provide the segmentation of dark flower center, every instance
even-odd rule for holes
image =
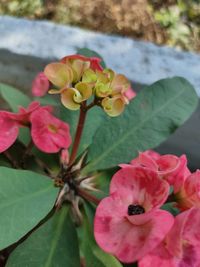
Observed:
[[[128,206],[128,214],[129,216],[142,214],[145,213],[145,209],[140,205],[134,204],[132,204]]]

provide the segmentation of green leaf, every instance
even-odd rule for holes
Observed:
[[[104,68],[106,68],[106,65],[101,55],[94,51],[87,48],[81,48],[77,50],[77,54],[78,54],[88,57],[97,57],[102,59],[102,62],[101,60],[100,65]]]
[[[138,152],[155,147],[165,140],[180,126],[187,120],[196,108],[198,103],[198,98],[193,87],[188,81],[183,78],[177,77],[161,80],[141,91],[137,96],[126,108],[125,112],[120,116],[116,118],[107,119],[96,132],[94,139],[89,149],[89,164],[85,167],[84,173],[98,169],[103,169],[111,167],[121,163],[129,162],[132,159],[137,156]]]
[[[97,129],[101,124],[104,119],[105,121],[105,115],[103,111],[98,107],[95,107],[88,111],[84,127],[80,145],[79,148],[79,154],[81,153],[91,144],[93,136],[95,133]],[[79,117],[79,111],[71,111],[66,108],[62,105],[61,110],[60,117],[62,120],[67,122],[70,126],[70,133],[73,138],[74,138],[78,121]]]
[[[160,208],[167,211],[171,213],[172,215],[177,216],[180,212],[180,210],[176,207],[176,203],[174,202],[168,202],[170,203],[166,203]]]
[[[11,169],[3,167],[0,167],[0,238],[0,250],[4,248],[17,241],[38,224],[49,212],[52,208],[57,197],[58,189],[53,186],[53,182],[45,176],[40,175],[36,173],[29,171]]]
[[[16,248],[9,258],[6,267],[26,266],[31,267],[53,267],[57,266],[78,267],[80,266],[80,261],[78,241],[75,227],[70,217],[69,210],[67,207],[64,207],[45,223],[35,231],[21,244]]]
[[[96,243],[93,233],[93,221],[95,210],[94,206],[87,202],[84,202],[84,205],[88,220],[85,219],[84,223],[84,227],[85,235],[83,242],[84,245],[83,250],[87,267],[122,267],[121,263],[113,256],[109,254],[104,252]]]
[[[40,102],[41,105],[51,105],[56,107],[60,105],[60,100],[54,96],[46,94],[45,96],[41,97],[34,97],[34,101],[36,101]]]
[[[1,83],[0,84],[0,92],[3,98],[8,104],[13,112],[17,112],[19,106],[24,106],[24,107],[28,106],[28,105],[31,101],[31,99],[23,93],[17,89],[11,86]]]

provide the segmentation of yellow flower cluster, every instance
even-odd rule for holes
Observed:
[[[102,107],[106,113],[110,116],[116,116],[120,115],[123,111],[126,103],[128,105],[128,100],[124,93],[130,88],[130,84],[125,76],[121,74],[117,74],[110,69],[105,69],[95,68],[92,63],[91,58],[84,58],[84,60],[78,56],[60,62],[52,63],[48,64],[45,69],[44,72],[46,76],[51,83],[56,86],[57,89],[53,89],[48,92],[51,94],[60,94],[62,104],[67,108],[71,110],[77,110],[81,107],[82,103],[93,97],[93,102]]]

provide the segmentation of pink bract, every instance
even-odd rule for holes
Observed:
[[[44,96],[47,92],[48,92],[50,83],[49,82],[47,78],[43,72],[40,72],[35,78],[32,83],[32,92],[33,96],[40,97]]]
[[[78,59],[84,61],[89,61],[90,63],[90,68],[95,71],[98,70],[98,71],[102,71],[103,69],[101,65],[100,64],[101,60],[102,62],[101,58],[95,57],[86,57],[82,55],[78,55],[79,54],[75,55],[70,55],[63,58],[61,60],[62,63],[67,63],[65,62],[72,59],[73,60]]]
[[[71,138],[69,132],[69,126],[65,123],[56,118],[49,113],[52,112],[52,106],[47,106],[41,107],[39,102],[34,101],[26,108],[20,107],[18,113],[7,112],[5,111],[0,112],[0,122],[1,126],[0,133],[0,153],[6,150],[16,141],[19,131],[19,127],[31,127],[31,131],[33,140],[38,148],[45,152],[49,153],[53,153],[57,152],[62,148],[68,148],[71,142]]]
[[[199,255],[200,247],[200,209],[196,208],[193,208],[189,210],[178,215],[175,219],[174,225],[168,234],[164,242],[157,247],[148,255],[139,261],[139,267],[152,267],[150,266],[158,267],[162,266],[167,267],[200,267],[200,253]]]
[[[0,126],[1,124],[0,131],[0,153],[1,153],[5,151],[16,141],[19,131],[19,126],[12,118],[12,114],[13,113],[1,111],[3,112],[0,112]]]
[[[136,93],[130,86],[124,93],[124,95],[129,101],[133,99],[136,95]]]
[[[158,177],[157,173],[150,170],[139,167],[133,168],[124,168],[120,170],[113,176],[110,187],[110,196],[102,200],[97,208],[94,223],[94,232],[96,241],[103,250],[114,255],[123,262],[130,263],[135,261],[141,258],[155,248],[165,237],[171,228],[174,220],[171,214],[158,208],[165,202],[169,192],[169,185]]]
[[[148,150],[148,151],[143,152],[139,153],[139,156],[131,161],[130,164],[120,164],[120,167],[124,168],[125,167],[133,167],[142,166],[142,167],[150,169],[157,172],[160,177],[164,179],[171,185],[174,187],[174,191],[175,193],[179,191],[186,178],[190,173],[189,169],[187,167],[187,159],[185,155],[178,157],[174,155],[169,154],[165,155],[161,155],[156,152],[153,152]]]
[[[39,109],[32,113],[30,119],[32,125],[31,130],[31,135],[34,143],[38,148],[44,152],[49,153],[56,153],[60,151],[60,149],[69,147],[71,143],[71,138],[68,124],[65,123],[58,119],[52,115],[46,110],[42,108],[39,108]]]
[[[185,180],[180,190],[175,196],[176,200],[178,204],[178,207],[182,210],[190,209],[192,207],[196,207],[200,208],[200,170],[198,170],[194,173],[189,175],[188,176]]]

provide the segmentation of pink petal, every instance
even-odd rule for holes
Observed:
[[[138,267],[178,267],[174,261],[174,259],[165,247],[163,242],[157,246],[150,254],[144,256],[138,263]]]
[[[191,209],[186,211],[180,214],[175,218],[175,222],[174,226],[170,232],[167,239],[167,247],[170,252],[174,255],[180,258],[184,253],[183,254],[184,246],[184,242],[182,241],[186,241],[185,244],[189,244],[194,246],[195,248],[196,246],[200,247],[200,209],[198,208],[193,208]]]
[[[136,92],[130,87],[124,92],[124,96],[129,100],[131,100],[136,96]]]
[[[152,157],[145,153],[139,153],[138,161],[139,161],[141,165],[146,167],[152,170],[156,171],[158,170],[158,166],[156,162]]]
[[[160,158],[156,160],[157,163],[159,167],[159,174],[162,175],[167,175],[172,173],[179,167],[180,163],[180,161],[178,157],[174,155],[162,155],[164,156],[160,156]]]
[[[48,91],[49,87],[49,82],[47,78],[43,72],[40,72],[35,78],[33,81],[32,86],[32,92],[33,96],[40,97],[44,96]]]
[[[57,153],[60,149],[69,147],[71,143],[71,137],[69,132],[69,128],[68,124],[65,123],[58,119],[52,115],[46,110],[42,108],[40,108],[32,113],[31,116],[31,121],[32,125],[31,129],[31,133],[33,141],[38,148],[44,152],[49,153]]]
[[[31,102],[27,108],[21,107],[19,107],[19,111],[15,116],[16,121],[17,121],[22,125],[28,125],[30,121],[30,116],[32,112],[36,110],[40,107],[40,103],[38,101],[35,101]]]
[[[179,164],[172,173],[167,176],[166,175],[166,180],[168,181],[170,185],[173,185],[174,189],[174,193],[177,193],[183,185],[184,182],[187,176],[190,175],[190,172],[188,168],[187,167],[187,159],[185,155],[182,155],[179,159],[180,163]]]
[[[11,119],[12,115],[12,113],[6,112],[0,112],[0,126],[1,124],[0,131],[0,153],[3,152],[9,148],[16,140],[19,132],[19,127],[17,123],[13,120]]]
[[[144,207],[146,211],[156,207],[160,207],[164,203],[168,196],[169,190],[169,184],[159,178],[156,172],[140,167],[136,167],[134,168],[124,168],[118,171],[113,177],[110,186],[110,194],[116,192],[124,198],[128,204],[138,204]]]
[[[200,209],[200,170],[197,170],[197,171],[189,176],[188,177],[185,181],[184,186],[184,188],[186,196],[186,201],[188,200],[191,204],[192,206],[199,207]]]
[[[63,63],[65,63],[69,60],[74,60],[78,59],[84,61],[89,61],[90,63],[90,68],[95,71],[95,70],[102,71],[103,69],[100,63],[102,60],[100,58],[96,57],[86,57],[82,55],[76,54],[72,55],[66,56],[65,57],[61,59],[62,64]]]
[[[141,225],[135,225],[130,222],[123,214],[125,212],[124,208],[124,204],[120,201],[120,197],[117,202],[116,195],[114,196],[108,197],[102,200],[97,208],[95,218],[94,224],[94,228],[95,238],[100,247],[105,251],[114,255],[123,262],[133,262],[139,259],[152,250],[162,241],[170,229],[172,225],[174,220],[172,215],[165,211],[158,210],[154,212],[152,212],[151,217],[147,223],[141,222]]]
[[[145,157],[151,158],[155,163],[155,159],[156,160],[160,158],[160,154],[152,150],[147,150],[143,152],[139,152],[140,157],[142,155],[143,157],[147,156]],[[141,164],[139,157],[139,155],[137,158],[133,159],[130,163],[130,164],[135,165],[139,164],[140,166]]]

